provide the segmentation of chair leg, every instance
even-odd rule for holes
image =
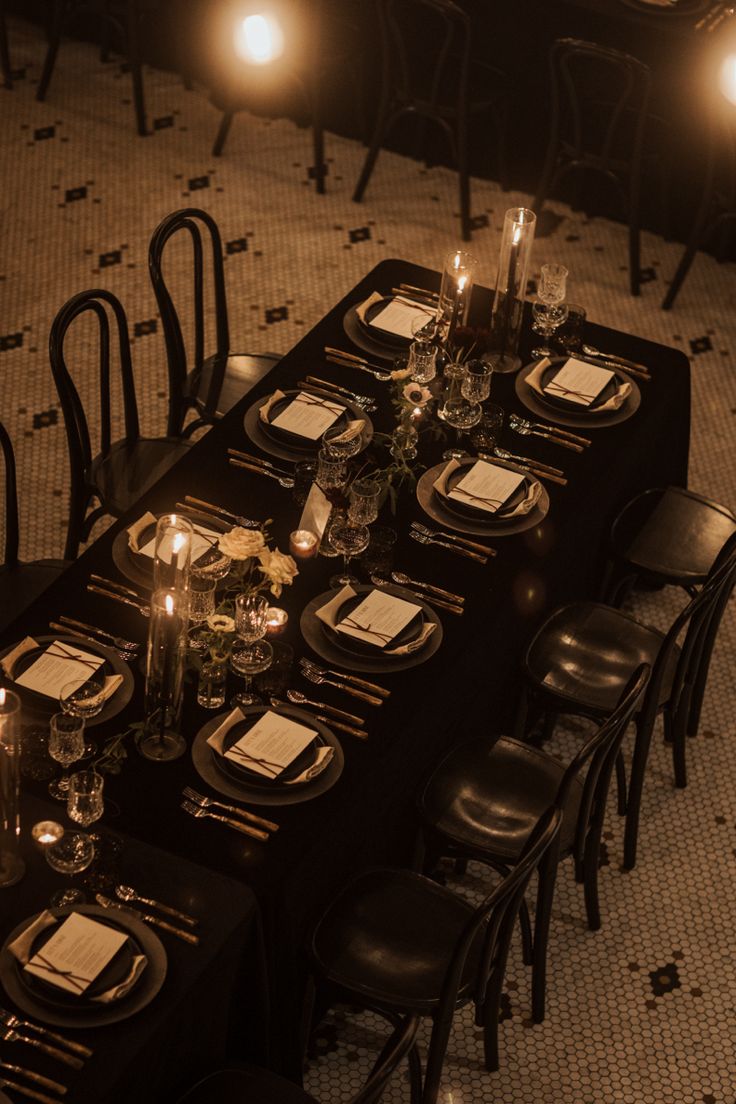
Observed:
[[[499,1066],[498,1030],[499,1020],[499,1009],[503,977],[501,971],[496,970],[484,994],[483,1015],[484,1066],[487,1071],[496,1072]]]
[[[230,111],[225,111],[222,116],[212,150],[212,156],[220,156],[233,121],[234,116],[234,112]]]
[[[548,938],[551,919],[551,914],[559,855],[559,843],[556,841],[543,858],[538,871],[538,886],[534,933],[534,950],[532,976],[532,1019],[537,1023],[544,1021],[546,997],[546,971]]]
[[[637,721],[637,729],[628,792],[626,821],[624,837],[624,870],[631,870],[635,867],[641,802],[644,777],[653,727],[653,719],[644,719],[640,717]]]
[[[139,48],[138,31],[138,4],[135,0],[126,4],[127,16],[127,50],[132,79],[134,106],[138,136],[147,136],[147,129],[142,68]]]
[[[62,31],[64,10],[64,0],[55,0],[51,23],[48,47],[36,94],[36,100],[42,103],[45,99],[59,49]]]
[[[598,878],[600,851],[600,842],[602,834],[605,809],[605,803],[601,801],[589,823],[583,858],[583,872],[584,896],[588,925],[591,931],[598,931],[601,925]]]
[[[436,1104],[439,1092],[441,1076],[452,1024],[452,1009],[444,1015],[443,1020],[436,1020],[433,1027],[427,1059],[422,1098],[422,1104]]]
[[[625,816],[627,809],[627,784],[625,770],[625,763],[621,749],[619,749],[615,762],[615,766],[617,787],[617,812],[619,816]]]
[[[522,945],[522,956],[524,965],[528,966],[532,966],[534,961],[533,936],[528,906],[526,900],[522,900],[519,911],[519,922]]]
[[[686,788],[687,784],[686,755],[687,727],[686,722],[688,710],[687,700],[676,711],[673,717],[668,709],[665,713],[664,719],[665,731],[672,743],[673,767],[676,788]]]
[[[321,123],[315,115],[312,126],[313,142],[313,157],[316,189],[317,193],[321,195],[325,194],[325,182],[327,170],[324,155],[324,131]]]

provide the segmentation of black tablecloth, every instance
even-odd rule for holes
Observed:
[[[617,511],[632,494],[650,485],[686,482],[689,429],[689,365],[683,353],[590,324],[585,337],[602,348],[648,363],[653,382],[641,384],[642,403],[635,416],[619,425],[591,430],[592,446],[581,455],[505,430],[504,445],[566,470],[568,486],[548,485],[551,507],[543,524],[522,534],[493,541],[499,553],[485,568],[440,549],[421,547],[407,538],[409,518],[427,520],[412,497],[400,500],[397,518],[384,518],[398,529],[396,567],[468,595],[464,617],[443,617],[445,637],[438,653],[422,667],[379,679],[393,691],[387,704],[377,710],[323,687],[293,681],[311,695],[368,716],[370,739],[363,743],[344,735],[345,770],[336,787],[311,802],[271,810],[282,829],[265,845],[190,818],[178,809],[183,785],[200,783],[188,756],[170,764],[142,761],[133,749],[121,775],[109,779],[108,790],[121,807],[121,829],[253,886],[263,913],[272,992],[274,1060],[297,1073],[297,1030],[305,935],[332,893],[354,871],[372,863],[403,863],[410,859],[414,836],[413,796],[422,773],[451,742],[475,731],[498,733],[508,725],[514,706],[518,666],[525,642],[555,604],[596,595],[606,532]],[[267,479],[228,467],[226,447],[252,448],[243,431],[243,413],[259,393],[292,386],[309,372],[381,398],[375,428],[389,431],[394,423],[387,387],[362,373],[325,364],[323,346],[352,348],[342,328],[345,310],[375,290],[386,291],[401,282],[437,288],[439,275],[404,262],[384,260],[288,354],[270,376],[220,423],[162,480],[135,512],[169,510],[188,493],[246,515],[274,519],[269,529],[282,550],[301,513],[288,492]],[[147,624],[137,613],[84,591],[90,571],[114,577],[109,548],[123,521],[99,539],[6,636],[8,641],[45,629],[49,618],[64,612],[143,641]],[[278,602],[291,614],[286,636],[298,655],[307,652],[298,630],[299,612],[310,598],[325,590],[336,561],[317,559],[300,565],[301,574]],[[492,399],[509,411],[526,412],[514,394],[514,376],[494,377]],[[195,705],[190,687],[185,706],[184,729],[190,741],[210,715]],[[476,287],[473,300],[473,320],[487,323],[491,294]],[[141,715],[141,692],[108,730],[114,732]],[[426,464],[436,463],[442,442],[427,452]],[[522,339],[522,354],[528,358],[532,334]]]

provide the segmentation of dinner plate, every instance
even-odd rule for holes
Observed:
[[[260,417],[260,408],[268,400],[268,396],[259,399],[249,407],[244,416],[244,426],[247,437],[262,450],[272,456],[295,463],[308,457],[315,455],[321,446],[320,440],[306,443],[306,447],[296,447],[289,441],[274,436],[271,428],[265,426]],[[358,419],[364,422],[362,433],[362,449],[365,449],[373,437],[373,425],[368,415],[356,404],[325,389],[310,387],[302,389],[341,404],[345,410],[345,424],[350,420]],[[299,391],[290,391],[290,395],[295,395]],[[299,439],[303,444],[305,439]]]
[[[555,395],[547,393],[538,396],[540,402],[553,408],[586,416],[595,417],[600,416],[601,412],[600,407],[614,397],[622,385],[629,381],[618,374],[617,370],[604,368],[613,372],[613,377],[596,397],[586,407],[562,395]],[[550,364],[542,371],[541,382],[542,388],[546,387],[555,377],[567,361],[568,357],[550,358]]]
[[[674,3],[665,5],[656,3],[651,0],[621,0],[622,3],[631,8],[650,14],[661,14],[687,16],[697,14],[713,6],[714,0],[678,0]]]
[[[215,749],[211,749],[213,760],[218,769],[229,778],[237,782],[242,781],[251,786],[273,791],[287,787],[306,785],[309,780],[299,783],[292,781],[315,762],[319,749],[326,746],[326,741],[317,731],[314,740],[275,778],[268,778],[242,764],[217,753]],[[247,733],[267,711],[279,712],[271,706],[255,706],[243,721],[236,723],[227,733],[222,743],[226,752]]]
[[[101,656],[105,661],[101,671],[108,675],[121,675],[123,680],[116,691],[106,702],[99,714],[85,720],[87,728],[103,723],[120,713],[131,699],[134,686],[133,676],[127,663],[112,649],[91,640],[81,640],[77,637],[57,634],[33,636],[39,647],[32,652],[26,652],[16,660],[12,670],[15,677],[23,673],[48,645],[56,641],[71,645],[92,654]],[[58,699],[23,687],[0,671],[0,684],[18,693],[24,706],[30,714],[38,718],[42,716],[49,717],[60,710]],[[16,641],[0,652],[0,659],[12,651],[20,642]]]
[[[128,580],[150,591],[153,583],[153,559],[135,552],[130,548],[128,528],[122,530],[115,536],[112,546],[112,558],[116,566]],[[232,528],[232,524],[194,510],[176,511],[194,523],[218,533],[228,532]],[[155,534],[155,523],[144,529],[139,539],[139,545],[144,546]]]
[[[326,633],[324,624],[316,615],[316,611],[335,597],[335,591],[326,592],[313,598],[302,611],[300,626],[303,637],[317,655],[329,663],[351,671],[370,673],[387,673],[403,671],[423,664],[435,654],[441,645],[443,633],[442,624],[436,612],[414,593],[396,586],[380,587],[383,592],[389,593],[421,607],[423,621],[435,623],[435,628],[422,648],[408,655],[396,656],[386,655],[382,649],[371,649],[371,654],[352,652],[347,650],[344,644],[337,645]],[[361,584],[353,587],[361,600],[375,588],[367,584]]]
[[[382,656],[385,650],[376,644],[361,640],[333,629],[320,620],[323,633],[335,646],[348,653],[359,656]],[[387,646],[388,648],[409,644],[420,636],[425,624],[423,616],[421,611],[395,636]],[[339,608],[337,620],[340,621],[349,616],[364,600],[367,594],[357,594],[347,598]],[[366,593],[370,593],[370,587]]]
[[[108,1004],[99,1004],[77,1011],[64,1007],[53,1006],[30,990],[18,977],[18,962],[7,948],[38,916],[33,916],[26,919],[11,932],[0,950],[0,982],[5,992],[23,1013],[51,1026],[82,1028],[103,1026],[125,1020],[150,1004],[162,987],[167,971],[167,956],[161,941],[146,925],[128,913],[116,909],[113,921],[110,911],[96,905],[76,905],[63,908],[53,908],[49,910],[55,917],[62,918],[75,911],[114,926],[125,932],[147,957],[147,964],[137,983],[125,997]]]
[[[488,523],[493,526],[508,521],[509,517],[528,494],[535,480],[523,474],[523,482],[516,489],[495,512],[490,512],[470,503],[451,498],[449,493],[459,484],[478,460],[474,458],[459,462],[460,466],[451,473],[447,482],[448,494],[445,495],[435,489],[435,495],[441,499],[444,506],[453,513],[463,517]]]
[[[544,399],[526,383],[527,378],[537,366],[537,362],[532,362],[521,369],[515,378],[514,384],[515,392],[521,403],[539,419],[572,428],[589,429],[606,427],[622,423],[635,414],[641,403],[641,393],[636,381],[631,378],[623,368],[616,368],[616,375],[621,381],[631,384],[630,393],[618,409],[605,411],[591,412],[571,404],[566,408]],[[564,363],[565,358],[555,358],[558,364]]]
[[[369,306],[365,312],[365,321],[361,317],[356,306],[355,314],[358,324],[365,335],[386,345],[394,347],[398,351],[407,349],[410,343],[410,339],[383,329],[375,322],[380,314],[393,300],[394,296],[384,296]]]
[[[97,977],[82,994],[73,994],[62,989],[40,976],[27,972],[17,960],[15,964],[19,983],[34,997],[53,1008],[65,1010],[73,1015],[100,1007],[94,998],[124,981],[133,966],[134,957],[143,953],[140,944],[109,914],[96,920],[118,932],[125,932],[127,939]],[[58,924],[39,932],[31,947],[31,957],[40,952],[48,941],[58,930]],[[118,999],[125,1000],[143,980],[144,970],[128,994]]]
[[[434,483],[446,466],[446,461],[424,472],[417,483],[416,494],[417,500],[424,511],[431,520],[438,523],[441,527],[469,535],[491,538],[514,535],[535,527],[541,523],[549,511],[550,502],[548,492],[541,482],[541,492],[534,507],[526,514],[501,518],[483,512],[483,517],[475,517],[465,516],[448,508],[447,503],[435,490]],[[493,463],[500,467],[505,467],[525,475],[519,468],[512,463],[494,459]]]
[[[191,752],[193,764],[200,778],[221,795],[259,805],[287,805],[301,803],[319,796],[334,786],[343,772],[344,756],[340,742],[329,727],[313,717],[308,711],[290,706],[280,706],[273,711],[291,718],[315,731],[318,740],[333,747],[333,756],[327,766],[314,778],[298,785],[278,784],[253,784],[251,779],[232,777],[219,768],[216,755],[207,741],[230,713],[222,713],[209,720],[198,732],[193,742]],[[263,706],[242,707],[246,719],[252,714],[260,716],[268,708]]]
[[[381,339],[380,332],[365,326],[358,317],[356,304],[348,308],[343,318],[343,327],[349,339],[364,352],[373,357],[392,362],[399,352],[408,347],[408,341],[399,346],[394,343]]]

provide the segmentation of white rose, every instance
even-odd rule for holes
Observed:
[[[265,546],[264,534],[259,530],[252,530],[241,527],[235,527],[228,532],[222,535],[218,541],[219,548],[224,555],[234,560],[246,560],[259,554]]]
[[[295,576],[299,573],[295,562],[292,557],[281,552],[277,549],[273,550],[265,548],[258,555],[260,563],[259,570],[270,580],[270,591],[276,598],[280,597],[283,585],[291,585]]]

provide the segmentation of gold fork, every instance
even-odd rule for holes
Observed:
[[[190,815],[196,818],[204,817],[219,821],[229,826],[239,832],[261,841],[268,841],[270,837],[268,833],[237,820],[213,812],[204,807],[197,805],[190,801],[186,800],[181,803],[180,807]]]

